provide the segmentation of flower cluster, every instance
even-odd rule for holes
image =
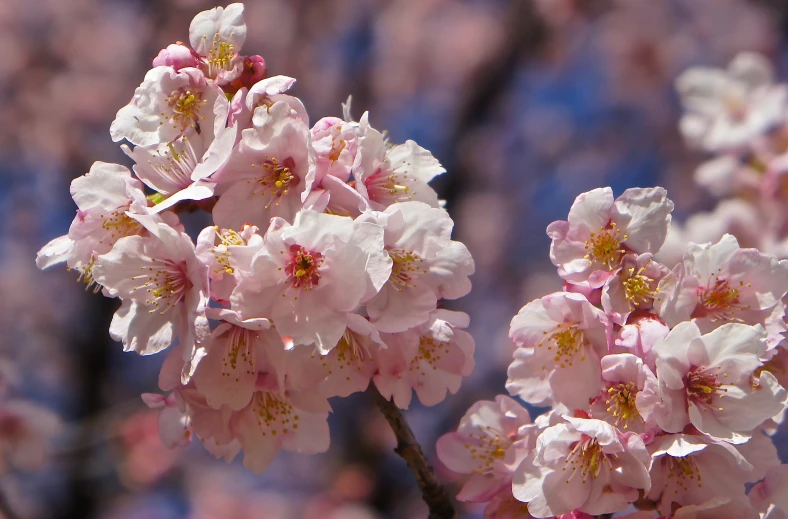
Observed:
[[[653,259],[667,237],[673,205],[663,188],[629,189],[616,199],[609,187],[580,194],[571,207],[567,221],[553,222],[546,231],[552,240],[550,256],[564,282],[564,290],[526,304],[511,321],[510,337],[517,346],[508,370],[507,391],[533,406],[551,406],[551,410],[535,419],[514,399],[501,395],[494,401],[479,401],[467,411],[457,431],[443,436],[437,444],[439,458],[450,470],[471,475],[457,498],[487,504],[486,518],[581,518],[617,513],[632,519],[683,518],[749,519],[770,509],[785,514],[785,473],[770,439],[788,404],[785,329],[785,296],[788,291],[788,261],[741,246],[730,234],[715,243],[689,244],[680,262],[671,268]],[[763,480],[746,495],[744,486]]]
[[[706,67],[691,68],[677,78],[676,87],[685,112],[680,122],[680,131],[689,145],[710,157],[695,170],[694,181],[713,196],[722,200],[712,212],[693,215],[683,227],[674,226],[670,242],[680,246],[689,241],[702,242],[716,239],[726,232],[736,234],[742,243],[784,258],[788,257],[788,85],[776,83],[772,66],[763,56],[753,53],[741,53],[735,57],[726,70]]]
[[[354,122],[347,104],[342,118],[326,117],[311,126],[303,102],[287,93],[296,80],[282,76],[269,77],[263,57],[239,54],[247,32],[241,3],[199,13],[190,24],[189,44],[175,43],[160,52],[129,104],[119,110],[109,132],[134,163],[132,168],[97,161],[87,174],[73,181],[70,191],[79,210],[67,234],[48,243],[37,255],[40,268],[63,262],[94,290],[122,300],[109,332],[127,350],[147,355],[170,349],[158,382],[163,393],[142,396],[149,407],[160,408],[159,433],[166,446],[182,445],[196,435],[211,453],[230,460],[242,449],[246,468],[262,472],[280,449],[313,454],[328,449],[328,398],[365,390],[372,379],[382,395],[406,409],[415,391],[421,403],[432,406],[458,390],[463,377],[472,371],[474,342],[466,331],[468,315],[438,308],[439,301],[467,295],[474,263],[465,245],[451,239],[453,224],[428,181],[445,171],[431,153],[411,141],[395,146],[369,124],[367,113]],[[178,214],[196,208],[211,212],[213,223],[193,237],[186,233]]]

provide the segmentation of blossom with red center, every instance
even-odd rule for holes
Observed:
[[[370,223],[356,222],[349,218],[303,210],[296,215],[292,225],[276,217],[263,239],[263,245],[251,260],[250,275],[241,279],[231,298],[232,306],[246,318],[261,317],[272,319],[280,336],[290,338],[292,345],[316,345],[322,353],[327,353],[337,344],[347,328],[347,315],[377,291],[388,278],[391,271],[391,261],[383,249],[383,229]]]

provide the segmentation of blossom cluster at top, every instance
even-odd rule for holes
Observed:
[[[653,259],[667,237],[673,205],[663,188],[633,188],[615,198],[611,188],[600,188],[577,196],[566,221],[553,222],[546,230],[552,241],[550,255],[565,288],[526,304],[511,321],[510,336],[517,346],[508,370],[507,392],[534,406],[552,406],[548,412],[534,419],[515,399],[500,394],[494,401],[479,401],[468,410],[456,431],[443,436],[437,444],[439,458],[450,470],[471,475],[457,497],[462,500],[487,503],[485,518],[587,518],[609,514],[630,519],[678,518],[715,519],[784,518],[788,512],[788,466],[781,465],[771,438],[788,405],[788,346],[782,336],[786,329],[784,296],[788,290],[788,261],[741,246],[730,234],[714,243],[689,244],[680,263],[669,267]]]
[[[166,445],[182,445],[196,435],[215,456],[231,459],[242,450],[246,468],[262,472],[280,449],[306,453],[324,452],[329,444],[327,398],[365,390],[372,379],[382,395],[406,409],[415,391],[421,403],[432,406],[458,390],[462,379],[472,371],[474,342],[466,331],[469,316],[437,307],[441,299],[455,299],[469,293],[474,263],[465,245],[451,239],[453,224],[428,181],[445,171],[431,153],[411,141],[395,146],[369,124],[367,113],[354,122],[346,104],[343,118],[327,117],[311,125],[302,101],[287,93],[296,80],[282,76],[268,76],[264,58],[239,54],[247,33],[242,3],[198,13],[189,27],[189,45],[178,42],[161,51],[128,105],[119,110],[109,132],[135,164],[131,171],[122,165],[96,162],[87,174],[72,181],[71,192],[78,209],[68,233],[43,246],[36,261],[41,268],[64,262],[90,287],[122,302],[110,325],[110,334],[128,350],[147,356],[170,348],[158,381],[163,394],[144,394],[147,405],[160,409],[159,434]],[[214,221],[194,239],[184,232],[178,213],[196,207],[210,212]]]
[[[684,111],[678,127],[689,146],[710,156],[695,170],[694,181],[714,197],[722,199],[712,212],[694,214],[683,226],[674,226],[668,241],[668,248],[680,248],[688,241],[702,242],[712,241],[727,232],[737,235],[743,245],[754,247],[788,259],[788,86],[776,82],[773,68],[766,58],[758,54],[746,52],[736,56],[726,69],[699,67],[688,69],[676,79],[676,86]]]

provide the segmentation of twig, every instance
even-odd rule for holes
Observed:
[[[21,519],[19,515],[14,511],[9,502],[6,495],[0,487],[0,514],[6,519]]]
[[[391,427],[397,439],[397,445],[394,450],[400,457],[404,459],[415,477],[422,493],[422,497],[429,509],[429,519],[454,519],[455,511],[448,494],[438,480],[433,469],[428,462],[401,411],[395,404],[382,396],[374,384],[370,384],[368,392],[372,397]]]

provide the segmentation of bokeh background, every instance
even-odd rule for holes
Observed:
[[[341,115],[340,103],[352,94],[355,116],[369,109],[374,127],[388,130],[393,143],[413,139],[433,152],[449,170],[435,185],[456,222],[455,237],[468,245],[477,263],[473,293],[450,307],[469,312],[477,345],[476,370],[458,393],[431,410],[414,403],[406,416],[431,457],[437,437],[454,428],[470,403],[502,392],[512,347],[507,338],[508,320],[526,302],[561,286],[548,257],[547,223],[564,218],[577,193],[609,184],[617,194],[627,187],[663,185],[676,204],[675,219],[712,207],[714,202],[692,183],[692,171],[704,157],[687,149],[677,132],[679,105],[672,85],[676,75],[693,64],[724,66],[740,50],[760,51],[773,60],[782,78],[788,70],[788,2],[747,0],[249,0],[246,15],[249,33],[244,52],[264,55],[271,73],[298,78],[295,94],[304,100],[313,121],[328,115]],[[405,463],[391,453],[394,439],[364,393],[333,403],[331,451],[319,456],[281,455],[261,477],[246,472],[239,464],[214,460],[198,445],[172,452],[159,445],[155,412],[145,409],[138,394],[155,390],[160,358],[125,354],[106,332],[117,302],[83,291],[73,272],[57,269],[40,273],[34,265],[35,252],[50,239],[66,233],[75,210],[67,186],[96,160],[131,165],[107,132],[117,110],[127,103],[159,49],[176,40],[188,40],[188,24],[195,13],[216,5],[210,0],[0,0],[0,356],[13,368],[14,394],[54,408],[66,424],[46,468],[31,475],[13,472],[0,475],[0,488],[22,518],[117,519],[358,519],[427,517]],[[464,507],[461,517],[480,517],[479,508]],[[457,480],[437,464],[441,479]]]

